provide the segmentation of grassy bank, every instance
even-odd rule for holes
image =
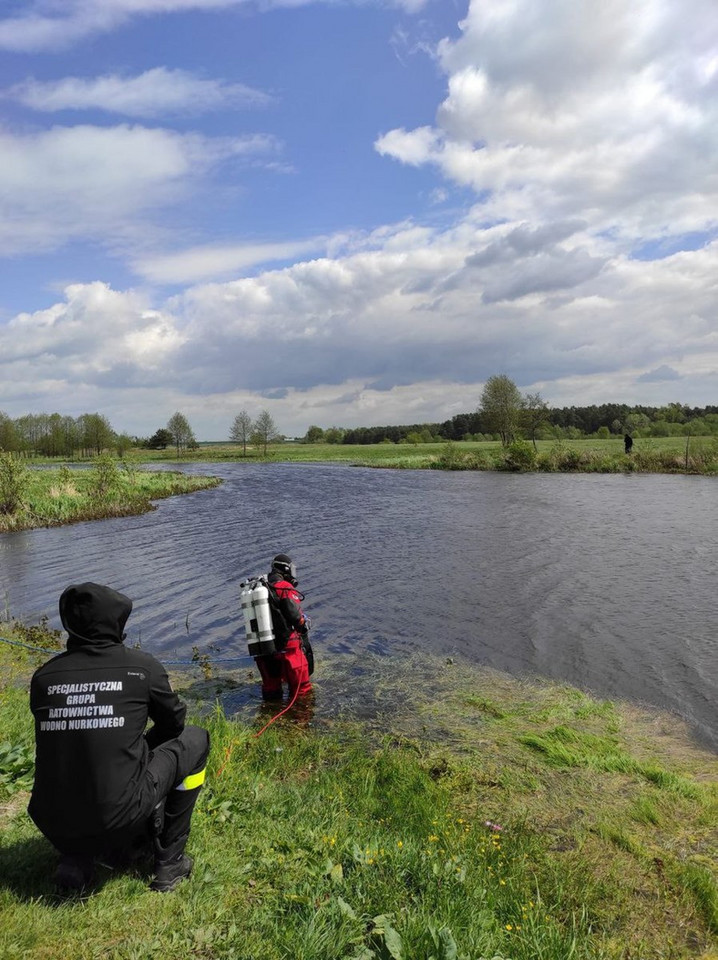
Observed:
[[[687,445],[685,437],[637,439],[630,455],[624,454],[623,438],[537,441],[536,448],[524,440],[512,454],[497,441],[463,441],[455,443],[386,443],[365,445],[284,443],[270,447],[266,458],[249,446],[245,455],[241,446],[229,443],[203,443],[196,449],[182,454],[182,461],[209,462],[235,461],[260,462],[342,462],[366,466],[406,469],[487,470],[527,470],[594,472],[641,472],[718,474],[718,443],[711,437],[690,438]],[[135,451],[145,461],[177,461],[174,449],[161,451]]]
[[[0,532],[4,532],[143,513],[153,509],[153,500],[213,487],[221,482],[217,477],[191,476],[176,472],[161,471],[151,472],[130,465],[120,467],[106,457],[99,465],[89,469],[25,469],[19,484],[20,490],[15,507],[11,512],[0,512]]]
[[[322,687],[350,682],[340,662],[320,664],[312,724],[282,719],[258,738],[253,736],[267,715],[236,723],[205,699],[222,682],[202,680],[198,670],[175,681],[214,738],[208,780],[198,805],[189,847],[197,862],[193,877],[170,896],[148,891],[146,867],[122,874],[104,870],[93,894],[84,900],[59,900],[50,884],[56,856],[24,814],[32,771],[32,735],[26,688],[27,675],[42,657],[0,644],[1,701],[0,796],[0,955],[4,957],[131,960],[203,958],[207,960],[372,960],[478,960],[483,957],[516,960],[716,958],[718,897],[715,878],[718,757],[695,746],[675,718],[593,699],[574,689],[551,684],[525,683],[453,662],[425,662],[389,672],[380,661],[366,664],[373,708],[367,720],[322,716]],[[233,686],[257,685],[245,672],[232,677]]]

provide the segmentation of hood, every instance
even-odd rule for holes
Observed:
[[[124,595],[106,586],[89,582],[70,586],[61,595],[59,603],[59,611],[62,624],[69,635],[68,648],[87,645],[102,646],[114,643],[121,643],[124,638],[124,627],[132,609],[132,601]]]

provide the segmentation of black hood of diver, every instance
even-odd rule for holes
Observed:
[[[62,623],[69,636],[68,649],[91,646],[100,647],[122,642],[125,636],[124,628],[132,609],[132,601],[126,596],[109,587],[91,582],[68,586],[61,595],[59,602],[59,612]]]

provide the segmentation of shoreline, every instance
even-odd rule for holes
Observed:
[[[200,723],[210,728],[213,744],[207,779],[193,822],[190,851],[196,859],[196,874],[167,901],[149,895],[141,869],[127,874],[106,873],[88,901],[68,904],[59,918],[50,883],[54,854],[24,813],[32,766],[32,726],[27,701],[27,677],[45,657],[0,645],[0,722],[15,753],[14,767],[0,760],[0,856],[5,878],[0,896],[0,947],[30,956],[62,955],[71,960],[111,953],[118,936],[128,952],[151,940],[153,953],[172,958],[194,954],[197,930],[214,930],[208,955],[277,960],[290,954],[307,958],[390,956],[386,943],[403,944],[400,957],[510,957],[514,960],[581,958],[710,958],[718,929],[718,888],[715,875],[718,757],[699,747],[680,723],[665,713],[594,698],[561,684],[517,680],[497,672],[437,661],[425,666],[426,677],[385,675],[377,661],[377,699],[386,709],[371,721],[321,716],[321,687],[342,681],[331,661],[320,665],[313,710],[283,718],[258,739],[253,736],[267,718],[259,702],[253,719],[225,717],[212,686],[223,678],[203,679],[202,664],[175,677],[174,685]],[[259,682],[239,671],[234,682],[249,689]],[[178,941],[167,913],[183,918]],[[316,944],[317,923],[324,931],[325,947]],[[431,941],[444,931],[442,953]],[[35,642],[42,640],[42,627],[32,629]],[[430,675],[437,689],[426,697]]]
[[[113,464],[112,482],[103,489],[98,487],[94,470],[71,470],[65,466],[55,469],[29,470],[19,509],[11,513],[0,513],[0,534],[62,526],[89,521],[140,515],[156,509],[154,501],[214,488],[223,482],[219,477],[182,474],[178,471],[156,470],[131,470],[122,475]]]

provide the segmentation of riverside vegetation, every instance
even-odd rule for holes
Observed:
[[[342,462],[362,466],[402,469],[478,470],[625,473],[629,472],[684,473],[706,475],[718,475],[718,439],[711,437],[660,437],[635,440],[632,454],[625,455],[623,438],[594,438],[567,440],[539,440],[534,444],[525,440],[517,440],[505,447],[498,441],[476,441],[357,444],[342,444],[284,442],[270,446],[265,456],[259,448],[243,450],[241,446],[229,443],[200,443],[195,450],[183,453],[183,460],[199,462],[245,461],[252,462]],[[139,454],[148,462],[176,460],[172,450],[143,451]]]
[[[187,960],[482,960],[672,960],[717,957],[718,901],[715,867],[718,844],[718,757],[696,746],[675,717],[596,699],[568,686],[518,680],[451,661],[422,661],[395,671],[370,660],[365,679],[379,708],[370,720],[315,717],[311,726],[288,714],[256,738],[267,716],[239,720],[226,717],[216,697],[229,679],[197,679],[192,668],[173,682],[213,738],[208,777],[194,816],[190,849],[196,860],[193,876],[168,897],[147,890],[148,863],[121,874],[102,869],[97,887],[83,899],[61,900],[51,886],[57,857],[24,812],[33,775],[33,732],[27,697],[28,675],[46,657],[0,643],[0,941],[0,957],[42,960]],[[0,635],[44,648],[58,643],[58,634],[45,628],[0,623]],[[329,662],[317,681],[317,715],[324,683],[341,681],[341,663]],[[256,686],[256,679],[239,672],[230,683]]]
[[[126,459],[119,464],[107,453],[95,458],[90,469],[71,469],[66,466],[55,469],[29,469],[21,458],[8,453],[0,454],[0,532],[63,524],[80,521],[138,514],[151,510],[153,500],[216,486],[222,481],[213,477],[185,475],[179,472],[147,472],[133,462]]]

